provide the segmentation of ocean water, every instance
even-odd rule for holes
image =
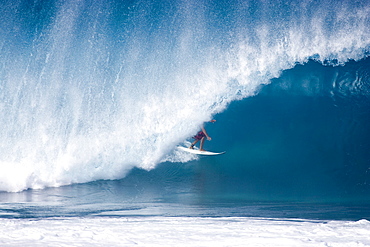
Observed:
[[[0,3],[0,138],[0,246],[133,246],[370,246],[370,31],[370,1],[200,1],[38,0],[5,0]],[[206,150],[227,152],[223,156],[201,157],[179,151],[176,146],[189,144],[203,123],[212,139],[204,144]],[[206,123],[211,119],[216,119],[216,123]]]

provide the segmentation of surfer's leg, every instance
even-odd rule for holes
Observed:
[[[203,149],[204,140],[205,142],[205,138],[204,136],[201,140],[200,145],[200,149],[198,150],[202,151],[206,151]]]
[[[196,139],[190,146],[189,148],[192,149],[194,148],[194,146],[199,140]]]

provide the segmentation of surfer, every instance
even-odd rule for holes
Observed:
[[[199,131],[193,138],[196,140],[190,145],[189,149],[194,149],[194,145],[200,141],[200,151],[206,151],[203,148],[205,138],[210,141],[211,139],[211,138],[206,131],[203,125],[201,128],[203,130]],[[216,122],[216,120],[215,120],[208,121],[212,123]]]

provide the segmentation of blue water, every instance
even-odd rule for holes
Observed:
[[[0,217],[23,218],[66,216],[126,216],[134,215],[189,216],[244,216],[328,219],[369,219],[370,191],[370,66],[369,1],[293,1],[289,4],[273,1],[76,1],[20,1],[2,1],[0,23],[0,137]],[[225,155],[213,157],[198,157],[179,152],[175,146],[187,144],[202,124],[212,118],[218,122],[205,125],[212,139],[204,144],[207,150],[226,151]]]

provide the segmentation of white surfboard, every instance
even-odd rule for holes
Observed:
[[[219,152],[219,153],[207,151],[202,151],[195,149],[191,149],[186,147],[180,146],[178,146],[178,150],[179,149],[183,151],[199,155],[204,155],[211,156],[220,155],[225,153],[227,152]]]

